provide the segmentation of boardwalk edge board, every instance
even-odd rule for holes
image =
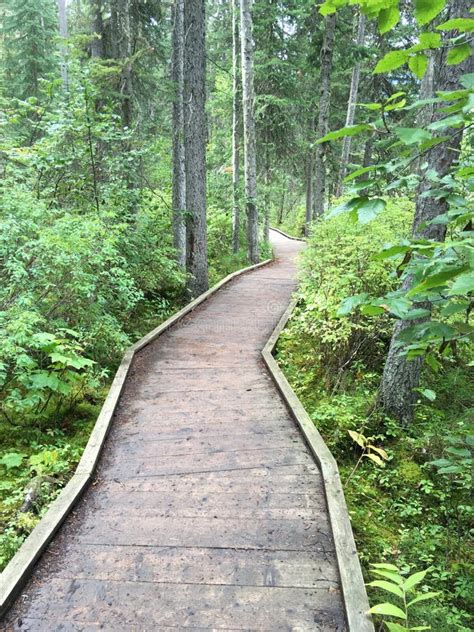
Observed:
[[[283,397],[291,413],[301,430],[313,455],[321,470],[333,537],[348,627],[350,632],[374,632],[374,627],[369,615],[369,604],[346,503],[336,461],[316,428],[309,415],[286,379],[273,354],[278,339],[299,300],[295,298],[291,302],[270,337],[262,352],[263,359],[276,385]]]
[[[126,350],[85,448],[81,459],[73,475],[1,574],[0,578],[0,618],[6,613],[28,579],[36,563],[66,518],[78,501],[91,480],[100,456],[101,451],[111,425],[112,419],[121,394],[132,362],[135,354],[153,341],[205,301],[222,287],[237,277],[271,263],[273,258],[241,269],[230,274],[150,332]]]
[[[304,242],[306,241],[305,239],[293,236],[285,232],[278,228],[272,226],[271,229],[272,230],[278,233],[291,240],[296,241]]]

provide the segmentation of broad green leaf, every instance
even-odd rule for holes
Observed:
[[[373,614],[386,615],[396,617],[401,619],[406,620],[406,614],[398,607],[392,604],[388,603],[382,603],[378,604],[370,609],[369,612]]]
[[[448,281],[466,271],[466,266],[461,267],[457,267],[449,269],[443,271],[429,276],[423,281],[411,289],[406,294],[409,298],[417,294],[433,288],[443,287]]]
[[[393,622],[384,621],[384,625],[388,628],[388,632],[407,632],[407,628],[397,623]]]
[[[377,64],[374,69],[373,73],[378,74],[391,71],[405,64],[408,60],[409,52],[405,50],[394,50],[386,54]]]
[[[370,586],[374,586],[391,593],[403,598],[404,594],[403,590],[399,586],[387,581],[381,580],[374,580],[367,585]]]
[[[359,222],[363,224],[367,223],[376,217],[380,212],[384,210],[386,203],[383,199],[379,198],[359,198],[359,202],[353,210],[354,213],[356,211]]]
[[[380,455],[384,460],[388,460],[388,455],[384,449],[371,445],[370,444],[369,449],[372,451],[374,451]]]
[[[432,135],[424,129],[418,128],[407,128],[397,127],[394,131],[398,137],[403,143],[408,145],[415,144],[427,141],[432,139]]]
[[[459,45],[452,48],[448,51],[447,59],[446,63],[449,65],[456,65],[462,62],[466,59],[471,55],[472,51],[470,44],[464,43],[466,44]]]
[[[460,276],[455,280],[448,293],[450,296],[457,295],[464,295],[470,292],[474,291],[474,271],[470,271],[460,275]]]
[[[371,566],[375,568],[389,570],[391,571],[398,572],[398,568],[394,565],[389,563],[372,563]]]
[[[398,573],[398,569],[397,572],[390,570],[386,570],[382,568],[378,569],[372,569],[372,573],[396,583],[403,587],[404,579]]]
[[[360,133],[364,131],[371,130],[373,126],[366,124],[359,124],[345,127],[338,130],[333,131],[318,139],[315,144],[319,144],[325,142],[333,140],[337,140],[349,136],[353,136]]]
[[[394,246],[389,246],[374,255],[373,258],[377,260],[381,260],[392,257],[402,254],[405,254],[412,248],[408,245],[392,245]]]
[[[385,467],[385,465],[381,458],[378,456],[372,453],[368,453],[363,456],[368,458],[371,460],[381,467]]]
[[[422,26],[428,23],[436,17],[443,9],[445,5],[445,0],[415,0],[415,17],[418,24]]]
[[[442,45],[441,37],[440,34],[429,31],[430,32],[425,32],[420,34],[419,39],[419,44],[425,48],[437,48]]]
[[[8,453],[3,456],[0,460],[0,464],[5,466],[8,470],[13,468],[20,467],[25,456],[25,455],[21,453],[17,453],[11,452],[13,453]]]
[[[410,69],[415,75],[418,79],[422,79],[425,74],[428,64],[428,59],[426,55],[422,54],[418,54],[409,58],[408,65]]]
[[[379,167],[375,165],[373,166],[363,167],[356,170],[348,175],[344,178],[344,182],[348,182],[364,174],[374,170],[378,168]]]
[[[457,30],[461,32],[469,32],[474,31],[474,19],[468,18],[453,18],[437,26],[436,25],[436,29],[442,31],[446,31]]]
[[[463,75],[462,75],[460,79],[460,82],[462,86],[468,90],[473,90],[474,88],[474,73],[467,73]]]
[[[420,391],[421,394],[430,401],[434,401],[436,398],[436,392],[430,389],[424,389]]]
[[[360,433],[356,432],[357,431],[348,430],[348,433],[350,436],[360,447],[365,448],[367,441],[366,437]]]
[[[367,292],[362,294],[356,295],[349,297],[345,298],[341,304],[337,312],[337,316],[344,316],[352,312],[355,308],[364,303],[368,300],[368,296]]]
[[[407,603],[407,607],[414,605],[416,603],[423,601],[432,599],[440,595],[442,593],[438,592],[428,592],[419,595],[409,602]]]
[[[368,304],[369,305],[365,305],[361,306],[360,310],[362,314],[370,316],[374,316],[379,315],[385,313],[385,312],[384,308],[379,306]]]
[[[408,577],[405,581],[404,586],[407,591],[411,589],[418,584],[424,579],[427,574],[429,569],[426,570],[417,572]]]
[[[397,4],[394,4],[389,7],[381,10],[378,16],[378,26],[380,34],[384,34],[393,28],[398,22],[400,18],[400,12]]]

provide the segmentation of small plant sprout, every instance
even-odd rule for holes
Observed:
[[[435,598],[440,592],[421,592],[416,595],[416,588],[424,579],[432,568],[416,572],[407,577],[403,576],[395,565],[384,563],[371,564],[373,574],[382,579],[372,580],[368,585],[382,590],[398,597],[398,603],[386,602],[380,603],[372,607],[369,612],[384,617],[392,617],[402,621],[404,623],[382,620],[388,632],[399,632],[429,630],[432,626],[422,626],[409,627],[409,620],[410,609],[417,603]]]
[[[389,457],[385,450],[372,444],[373,437],[366,437],[362,434],[356,431],[348,430],[348,433],[354,442],[358,444],[362,448],[362,452],[353,469],[350,473],[346,481],[345,485],[347,485],[364,457],[368,458],[379,466],[381,467],[385,467],[384,461],[387,461]]]

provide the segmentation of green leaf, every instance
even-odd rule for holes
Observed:
[[[428,573],[429,569],[426,570],[417,572],[408,577],[405,581],[404,586],[406,591],[410,590],[411,589],[422,581]]]
[[[466,43],[465,44],[459,45],[452,48],[448,51],[447,59],[446,63],[449,65],[456,65],[462,62],[466,59],[471,55],[471,46]]]
[[[395,565],[388,563],[372,563],[371,566],[375,568],[388,570],[393,571],[398,573],[398,569]]]
[[[436,397],[436,392],[430,389],[424,389],[420,391],[421,394],[430,401],[435,401]]]
[[[356,170],[348,175],[344,178],[344,182],[348,182],[364,174],[374,170],[378,168],[375,164],[374,166],[363,167]]]
[[[432,135],[424,129],[418,128],[407,128],[397,127],[394,131],[398,137],[404,144],[408,145],[415,144],[427,141],[432,139]]]
[[[437,48],[442,45],[441,37],[440,34],[429,31],[430,32],[424,32],[420,34],[419,39],[419,45],[423,46],[426,50],[426,48],[432,49],[433,48]]]
[[[403,598],[404,593],[400,587],[390,582],[382,580],[374,580],[367,585],[374,586],[391,593]]]
[[[360,223],[365,224],[369,222],[377,216],[380,212],[384,210],[386,203],[383,199],[379,198],[359,198],[361,200],[354,210],[357,212],[358,219]]]
[[[446,285],[447,281],[459,275],[466,270],[466,266],[461,267],[457,267],[449,269],[443,271],[429,276],[423,281],[408,291],[406,295],[409,298],[417,294],[433,288],[441,287]]]
[[[6,453],[0,460],[0,464],[5,466],[8,470],[14,468],[20,467],[25,456],[24,454],[20,453]]]
[[[398,5],[394,4],[387,8],[381,10],[378,16],[378,26],[380,34],[384,34],[393,28],[398,22],[400,18],[400,13]]]
[[[372,453],[368,453],[364,455],[364,456],[368,458],[374,462],[381,467],[385,467],[385,465],[381,458],[378,456]]]
[[[387,570],[380,568],[382,569],[372,569],[372,573],[396,583],[402,587],[404,583],[404,579],[398,573],[398,568],[396,572],[391,570]]]
[[[387,628],[389,632],[407,632],[407,628],[397,623],[392,622],[384,621],[384,623]]]
[[[445,0],[415,0],[415,18],[418,24],[421,26],[428,23],[436,17],[443,9],[445,5]]]
[[[364,293],[345,298],[341,304],[337,312],[337,316],[344,316],[352,312],[355,308],[364,303],[368,300],[368,293]]]
[[[457,295],[464,295],[470,292],[474,291],[474,271],[470,271],[463,274],[459,275],[457,279],[455,280],[448,293],[450,296]]]
[[[386,54],[377,64],[374,69],[373,73],[378,74],[391,71],[405,64],[408,60],[409,52],[405,50],[394,50]]]
[[[382,603],[378,604],[370,609],[369,612],[373,614],[386,615],[396,617],[401,619],[406,620],[406,614],[398,607],[392,604],[388,603]]]
[[[414,604],[423,601],[432,599],[440,595],[442,593],[438,592],[428,592],[419,595],[409,602],[407,603],[407,607],[409,607]],[[414,629],[416,628],[411,628]]]
[[[366,437],[360,433],[356,432],[357,431],[348,430],[348,433],[353,440],[362,448],[364,449],[366,447],[367,441]]]
[[[364,131],[371,130],[373,126],[366,124],[359,124],[345,127],[338,130],[333,131],[318,139],[315,144],[319,144],[325,142],[333,140],[337,140],[349,136],[353,136],[360,133]]]
[[[408,65],[410,69],[415,75],[418,79],[422,79],[425,74],[428,64],[428,59],[426,55],[422,54],[417,54],[409,59]]]
[[[436,29],[442,31],[446,31],[457,30],[461,32],[469,32],[474,31],[474,19],[468,18],[453,18],[437,26]]]
[[[462,75],[460,79],[460,82],[463,87],[468,90],[474,90],[474,73],[467,73],[463,75]]]
[[[367,305],[363,305],[360,310],[362,314],[370,316],[374,316],[382,314],[385,312],[384,308],[383,308],[379,306],[369,304]]]

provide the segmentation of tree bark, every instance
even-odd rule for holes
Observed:
[[[331,87],[331,78],[336,20],[336,13],[324,17],[325,28],[321,53],[320,92],[319,109],[317,129],[317,138],[324,136],[328,130]],[[327,143],[323,143],[316,146],[315,163],[315,178],[313,219],[323,215],[324,211],[324,207],[326,183],[326,165]]]
[[[239,64],[239,13],[240,9],[239,4],[239,0],[232,0],[232,65],[233,87],[233,108],[232,131],[232,180],[233,200],[232,223],[232,249],[234,253],[238,252],[240,245],[240,193],[239,189],[240,171],[240,149],[239,145],[240,107],[241,92],[240,87]]]
[[[115,0],[112,9],[112,29],[113,47],[115,50],[115,55],[121,62],[122,66],[119,89],[121,96],[121,111],[122,125],[128,128],[132,128],[133,111],[132,113],[133,103],[132,68],[131,64],[132,48],[132,39],[130,19],[130,0]]]
[[[91,41],[90,48],[91,58],[104,58],[105,54],[103,37],[104,33],[104,29],[102,9],[102,0],[95,0],[92,4],[92,21],[91,28],[93,37]]]
[[[256,139],[255,132],[254,99],[253,54],[254,46],[252,32],[251,0],[241,0],[241,50],[242,72],[243,110],[244,134],[244,167],[247,225],[248,254],[251,263],[257,263],[259,259],[258,226],[257,196],[256,187]]]
[[[185,43],[184,66],[184,119],[186,198],[186,262],[190,277],[187,287],[194,297],[208,289],[207,242],[206,209],[206,143],[207,137],[205,107],[206,96],[205,83],[205,0],[186,0],[184,4],[184,23]]]
[[[310,231],[310,225],[312,220],[313,204],[313,189],[314,169],[313,150],[309,148],[306,161],[306,194],[305,217],[305,235],[309,237]]]
[[[174,94],[172,116],[173,120],[173,154],[172,209],[173,241],[179,264],[184,268],[186,264],[186,226],[185,221],[186,199],[186,185],[185,162],[183,94],[184,84],[184,4],[185,0],[175,0],[173,8],[172,55],[172,78],[174,85]]]
[[[345,125],[349,126],[354,124],[356,104],[357,102],[360,76],[361,62],[357,61],[352,72],[351,83]],[[340,196],[342,193],[343,180],[346,174],[347,166],[349,161],[352,137],[344,136],[341,157],[341,164],[336,195]],[[360,11],[358,20],[356,40],[356,46],[360,47],[364,44],[365,28],[365,15]]]
[[[404,424],[412,422],[417,396],[413,389],[418,388],[423,361],[421,357],[408,361],[402,350],[396,346],[398,337],[401,332],[420,321],[407,321],[399,320],[395,325],[379,391],[379,402],[387,413]],[[425,195],[433,186],[427,179],[423,179],[419,187],[412,232],[414,238],[444,241],[446,229],[444,225],[429,224],[435,217],[446,212],[448,204],[444,198]],[[434,170],[440,178],[446,176],[450,171],[457,158],[461,142],[461,134],[456,134],[448,142],[437,145],[430,151],[426,159],[430,170]],[[440,49],[440,55],[437,61],[437,74],[435,85],[439,91],[452,91],[458,89],[460,76],[468,72],[472,72],[473,62],[472,57],[457,65],[446,65],[447,49]],[[469,2],[465,0],[452,0],[449,18],[469,16]],[[409,276],[404,280],[403,289],[408,289],[413,281]],[[438,110],[434,115],[435,119],[444,115]],[[431,308],[430,304],[422,307]]]
[[[61,38],[60,51],[61,60],[60,67],[61,77],[64,91],[67,92],[69,87],[67,56],[68,53],[66,43],[68,35],[68,30],[67,9],[66,0],[58,0],[59,33]]]

